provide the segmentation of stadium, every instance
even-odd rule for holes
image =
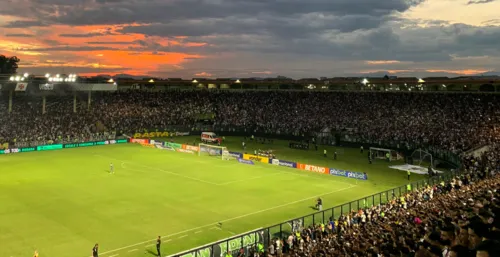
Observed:
[[[1,77],[0,100],[0,204],[0,256],[27,256],[35,251],[44,256],[89,256],[91,248],[98,242],[100,256],[115,257],[164,256],[411,256],[424,251],[430,256],[441,256],[442,251],[459,252],[476,249],[498,250],[493,240],[499,238],[499,181],[500,80],[475,78],[333,78],[293,80],[285,79],[181,79],[81,77],[73,74],[15,75]]]

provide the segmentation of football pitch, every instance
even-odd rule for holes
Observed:
[[[194,155],[149,148],[134,144],[112,145],[6,155],[0,156],[0,256],[11,257],[29,256],[37,249],[41,257],[90,256],[93,244],[100,243],[100,256],[124,257],[153,256],[156,252],[154,239],[159,235],[163,236],[162,253],[165,256],[258,228],[272,225],[315,212],[312,207],[317,197],[322,197],[326,209],[408,183],[406,173],[388,168],[388,162],[376,161],[370,165],[365,154],[360,154],[359,149],[327,147],[328,153],[339,152],[338,160],[322,157],[323,145],[316,151],[295,150],[287,148],[287,141],[276,141],[272,144],[248,143],[247,152],[252,153],[254,149],[273,149],[279,159],[354,171],[367,172],[368,180],[364,181],[313,173],[284,167],[259,163],[247,165],[212,157]],[[241,151],[241,138],[231,137],[224,144],[232,151]],[[194,142],[194,137],[175,138],[178,143]],[[110,162],[115,165],[115,174],[109,174]],[[412,174],[412,180],[420,180],[422,176]]]

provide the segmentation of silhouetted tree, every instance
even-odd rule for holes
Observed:
[[[18,64],[20,61],[20,59],[19,58],[15,56],[9,57],[2,55],[0,55],[0,74],[5,74],[9,75],[11,74],[15,74],[18,68]]]

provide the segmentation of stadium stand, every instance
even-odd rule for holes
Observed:
[[[249,91],[232,92],[218,91],[171,91],[163,92],[119,91],[111,93],[99,93],[94,96],[91,109],[79,108],[77,112],[73,112],[73,97],[60,96],[47,98],[47,113],[43,114],[40,98],[27,96],[14,97],[13,113],[7,114],[7,99],[0,99],[0,141],[15,145],[27,145],[61,140],[84,141],[96,135],[105,136],[158,129],[173,125],[194,126],[199,116],[212,112],[215,125],[230,127],[244,127],[250,131],[301,134],[328,128],[351,131],[351,135],[362,141],[397,141],[448,149],[458,154],[482,145],[491,145],[490,149],[478,157],[463,157],[463,173],[450,182],[431,185],[386,204],[360,210],[332,221],[328,224],[302,228],[298,233],[286,238],[275,238],[266,253],[272,256],[474,256],[477,250],[485,256],[498,256],[499,250],[500,208],[499,196],[500,182],[498,172],[500,161],[499,127],[500,123],[500,100],[497,94],[460,94],[335,92]]]

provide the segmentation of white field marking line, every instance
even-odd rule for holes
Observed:
[[[116,254],[114,255],[109,256],[111,257],[115,257],[119,255],[120,254]]]
[[[182,231],[171,234],[163,237],[171,237],[193,231],[214,226],[219,224],[251,216],[257,214],[277,209],[298,203],[324,196],[343,191],[356,187],[358,185],[351,185],[347,187],[318,195],[291,202],[288,202],[284,204],[275,206],[265,209],[231,218],[217,222]],[[137,246],[137,245],[141,245],[157,240],[155,239],[149,240],[134,244],[115,249],[111,250],[101,253],[101,255],[104,255],[122,250]],[[154,243],[149,246],[155,245]]]
[[[138,251],[138,249],[133,249],[131,250],[127,251],[130,252]]]
[[[240,180],[232,181],[221,183],[216,183],[199,179],[186,176],[174,172],[163,170],[159,168],[147,166],[135,163],[135,162],[128,161],[129,163],[140,166],[161,171],[166,173],[175,175],[194,180],[200,182],[206,183],[217,186],[226,185],[239,182],[243,182],[248,180],[259,179],[257,178],[252,178]],[[260,166],[254,166],[254,168],[262,169],[267,170],[276,174],[276,175],[281,174],[290,174],[294,176],[299,176],[311,178],[325,180],[322,178],[318,177],[307,174],[299,174],[295,172],[289,171],[274,171],[272,168]],[[227,163],[224,165],[210,165],[213,166],[218,167],[237,166],[242,164],[236,163]],[[97,156],[111,159],[123,162],[122,163],[122,167],[125,168],[127,167],[123,167],[126,162],[121,160],[106,156],[94,154]],[[190,159],[186,158],[178,157],[180,159],[202,163],[207,163],[203,161]],[[339,181],[334,182],[348,185],[354,185],[347,182]],[[173,168],[181,167],[181,165],[177,166],[169,166]],[[267,175],[261,176],[266,177]]]
[[[168,242],[172,241],[172,239],[169,239],[164,241],[165,243]]]
[[[183,235],[177,238],[179,238],[179,239],[189,236],[187,235]]]
[[[199,230],[201,231],[197,231],[193,233],[197,234],[202,232],[204,231]]]
[[[155,246],[155,244],[149,244],[151,245],[146,245],[145,248],[152,247],[150,246]],[[101,253],[104,254],[106,253]]]
[[[195,181],[196,181],[217,186],[219,184],[208,181],[203,180],[196,178],[191,177],[182,175],[174,172],[169,171],[154,167],[144,165],[129,161],[126,161],[109,157],[101,155],[95,155],[97,156],[106,158],[122,162],[122,165],[127,163],[131,163],[131,164],[150,169],[155,170],[161,171],[165,173],[177,176]]]
[[[232,235],[236,235],[237,234],[233,232],[228,230],[222,229],[219,230],[227,232]]]

